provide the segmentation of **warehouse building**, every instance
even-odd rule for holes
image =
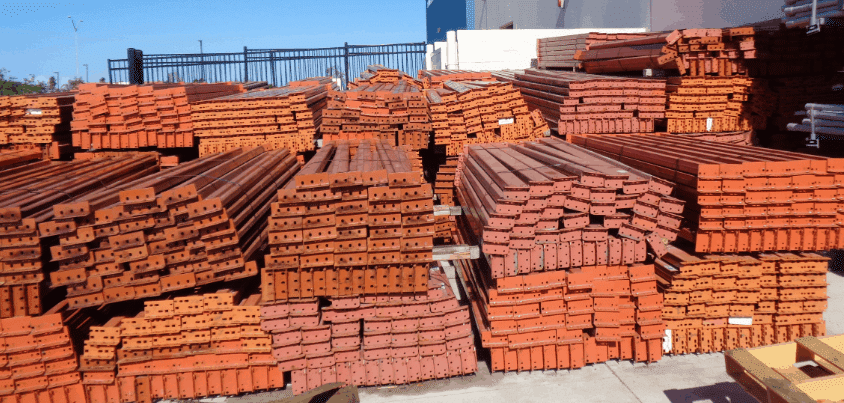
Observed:
[[[781,17],[782,0],[755,0],[736,2],[724,0],[711,1],[697,0],[480,0],[426,0],[427,43],[446,41],[446,32],[458,30],[531,29],[561,29],[644,28],[650,31],[661,31],[684,27],[727,27]]]

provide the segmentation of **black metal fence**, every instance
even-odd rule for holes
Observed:
[[[187,82],[266,81],[275,86],[283,86],[290,82],[316,76],[331,76],[340,79],[345,89],[348,78],[354,79],[371,64],[380,64],[386,67],[400,70],[414,76],[417,70],[424,68],[425,42],[417,43],[378,45],[345,45],[341,47],[306,49],[249,49],[245,46],[243,52],[230,53],[177,54],[145,55],[134,49],[129,49],[127,59],[108,60],[109,78],[110,83],[167,82]],[[130,65],[135,63],[132,69],[135,74],[130,74]]]

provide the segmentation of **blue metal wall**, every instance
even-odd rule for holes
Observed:
[[[467,24],[467,0],[428,0],[426,11],[427,39],[427,43],[431,44],[435,42],[446,40],[446,33],[451,30],[466,29],[471,24]]]

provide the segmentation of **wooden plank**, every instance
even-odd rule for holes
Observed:
[[[746,380],[742,376],[745,372],[752,377],[771,392],[775,393],[780,399],[779,401],[785,403],[816,403],[816,401],[805,393],[796,389],[794,385],[784,377],[772,369],[767,366],[760,360],[744,349],[738,349],[725,352],[725,358],[728,374],[732,377],[763,403],[774,403],[768,398],[763,398],[753,391],[753,385],[748,385]]]

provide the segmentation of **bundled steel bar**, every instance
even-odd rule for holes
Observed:
[[[580,134],[641,133],[654,132],[654,119],[665,118],[665,81],[661,79],[639,79],[602,76],[582,73],[560,72],[529,69],[524,70],[493,72],[494,77],[512,83],[519,91],[530,109],[540,111],[550,127],[557,129],[560,135]]]
[[[79,86],[79,92],[74,103],[73,120],[70,128],[73,133],[73,146],[85,149],[133,149],[149,147],[165,148],[184,147],[193,147],[193,125],[191,117],[191,103],[246,91],[243,84],[222,83],[216,84],[155,84],[124,86],[93,83],[86,83]]]
[[[92,326],[80,362],[80,370],[84,375],[85,395],[89,403],[107,403],[112,396],[122,396],[126,401],[151,402],[156,399],[197,399],[211,396],[230,395],[284,388],[284,379],[271,352],[271,335],[261,328],[260,294],[242,296],[236,292],[223,290],[216,292],[170,299],[146,301],[144,311],[133,317],[115,317],[101,326]],[[180,387],[167,387],[176,381]]]
[[[844,159],[828,158],[804,154],[681,138],[677,136],[651,136],[615,138],[611,137],[589,138],[574,136],[572,142],[677,184],[677,197],[687,202],[685,217],[691,232],[684,231],[683,236],[694,242],[696,252],[726,253],[780,251],[819,251],[840,248],[844,241],[838,216],[841,201],[837,197],[844,171]]]
[[[66,287],[70,309],[157,296],[170,291],[258,275],[255,260],[267,241],[266,222],[273,196],[298,170],[297,158],[286,150],[267,151],[259,147],[254,149],[238,149],[188,162],[154,175],[144,176],[134,181],[118,183],[86,196],[55,207],[55,220],[40,224],[41,237],[59,237],[59,244],[51,249],[51,257],[59,268],[50,274],[51,288]]]
[[[149,174],[159,171],[154,156],[124,157],[68,162],[44,161],[0,171],[0,233],[3,237],[3,242],[0,246],[0,272],[3,280],[0,292],[5,297],[0,300],[0,318],[28,315],[37,315],[42,313],[41,287],[44,277],[44,271],[49,265],[49,259],[41,254],[47,245],[40,238],[41,232],[39,226],[55,218],[54,206],[94,193],[100,188],[135,178],[140,174]]]
[[[650,33],[643,37],[631,39],[610,41],[588,44],[584,50],[576,50],[573,59],[582,62],[581,66],[587,73],[612,73],[640,71],[646,69],[677,69],[681,75],[699,76],[708,75],[728,76],[747,73],[747,59],[756,59],[756,50],[754,40],[755,31],[753,27],[738,27],[719,29],[690,29],[678,30],[668,33]]]
[[[297,153],[313,150],[318,128],[321,124],[323,111],[327,104],[328,91],[338,88],[330,77],[317,77],[300,81],[292,82],[286,87],[267,89],[217,98],[192,104],[192,116],[194,121],[195,135],[200,138],[199,145],[200,156],[227,151],[233,148],[263,146],[268,149],[280,149],[285,148]]]
[[[436,84],[440,88],[426,90],[435,138],[433,144],[445,146],[447,156],[456,156],[462,152],[465,145],[498,142],[517,142],[537,139],[551,133],[538,111],[530,112],[519,92],[511,83],[496,82],[490,75],[489,81],[453,81],[449,79]],[[455,76],[439,76],[458,79],[465,76],[474,76],[474,74],[464,73]]]
[[[421,83],[403,73],[394,70],[379,68],[370,73],[370,79],[359,81],[347,92],[331,91],[327,108],[323,113],[324,117],[321,128],[323,142],[338,140],[380,139],[394,146],[409,146],[416,150],[428,147],[432,127],[425,97]]]
[[[401,385],[420,381],[472,374],[477,372],[477,359],[468,307],[459,303],[442,268],[431,268],[424,291],[414,297],[396,294],[384,294],[375,296],[329,297],[330,306],[323,306],[317,298],[298,299],[264,305],[261,309],[261,328],[272,334],[273,357],[278,360],[278,369],[283,373],[290,373],[294,395],[335,381],[358,386]],[[314,377],[313,373],[330,375]]]
[[[662,297],[658,294],[653,265],[645,264],[649,248],[655,256],[665,255],[667,244],[675,240],[679,231],[683,202],[669,196],[673,188],[669,183],[554,137],[516,145],[472,145],[461,158],[456,181],[458,199],[465,213],[459,220],[459,241],[480,244],[486,258],[475,262],[459,262],[461,278],[473,302],[473,312],[484,346],[491,349],[492,369],[505,371],[581,367],[587,363],[601,362],[614,358],[656,361],[662,356],[661,344],[664,328],[662,321]]]
[[[699,255],[669,246],[669,253],[655,261],[657,274],[660,278],[660,290],[665,299],[662,315],[666,323],[670,342],[667,349],[671,354],[704,353],[788,342],[800,337],[824,335],[825,331],[823,313],[827,307],[827,294],[825,278],[829,259],[813,253],[765,253],[753,255]]]
[[[15,96],[0,96],[0,145],[8,144],[34,147],[46,151],[47,156],[53,159],[59,159],[70,144],[71,140],[70,125],[75,93],[69,92],[61,93],[38,94]]]
[[[432,258],[434,228],[432,187],[422,181],[420,163],[409,150],[395,148],[382,141],[331,142],[321,149],[284,189],[280,190],[269,221],[269,237],[270,251],[265,260],[266,268],[262,274],[264,301],[271,301],[320,296],[349,296],[380,293],[405,293],[424,292],[427,285],[427,270]]]
[[[577,51],[586,50],[588,46],[593,46],[610,41],[623,41],[641,38],[650,38],[655,35],[647,33],[606,34],[593,32],[593,33],[544,38],[537,39],[537,67],[544,69],[575,68],[581,68],[581,62],[574,59],[574,57]]]

